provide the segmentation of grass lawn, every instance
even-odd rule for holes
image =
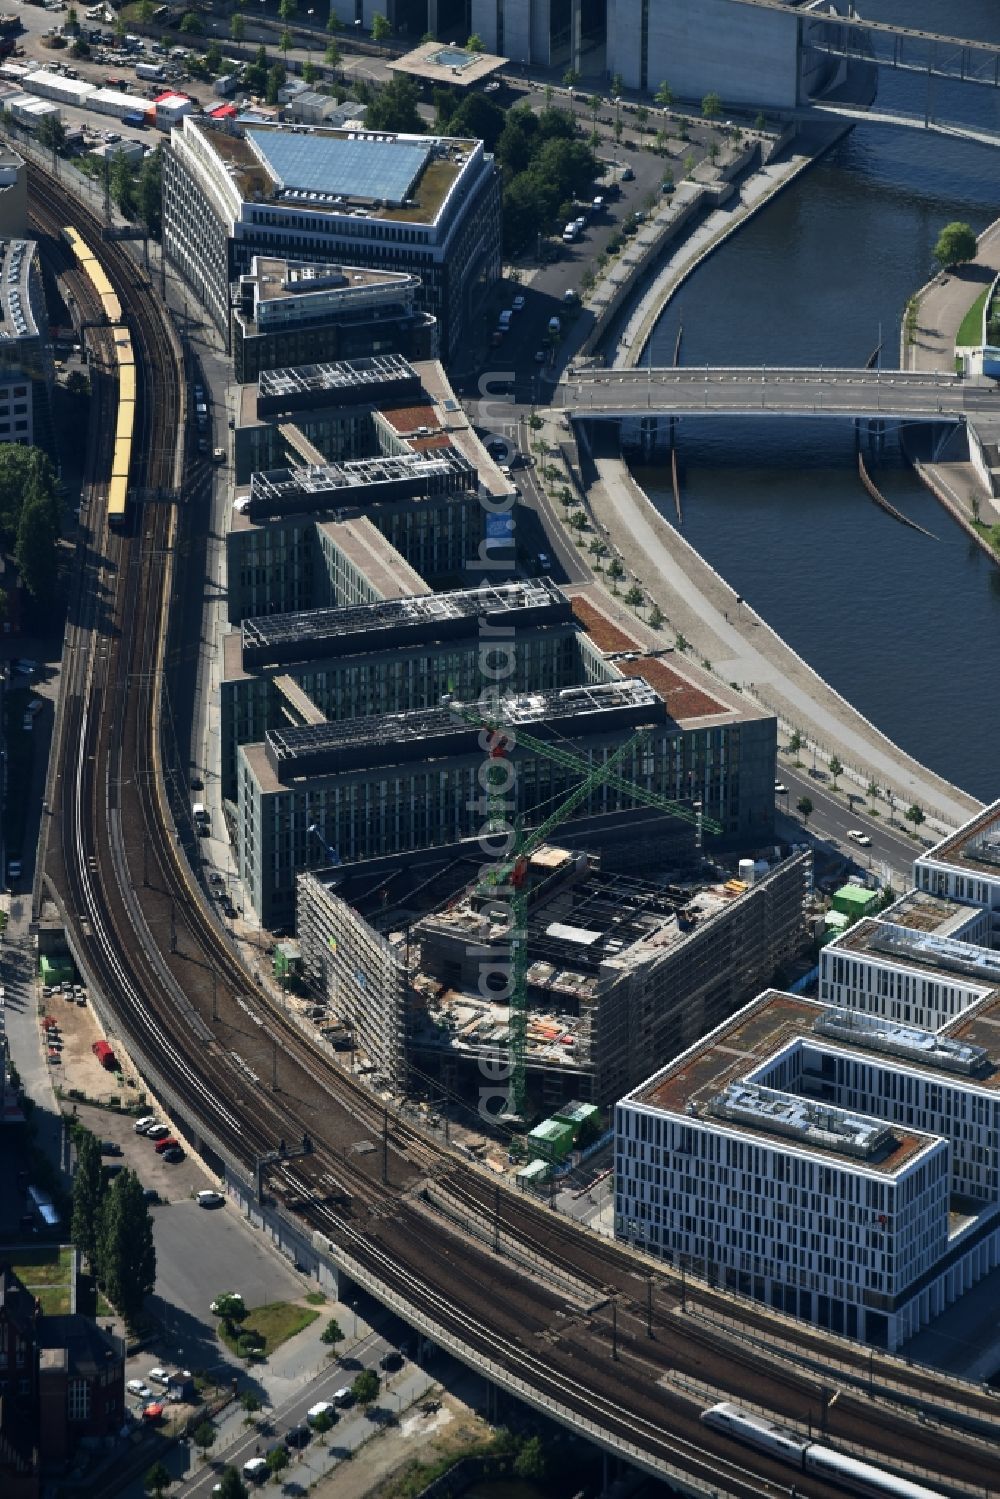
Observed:
[[[68,1285],[71,1269],[71,1259],[72,1251],[68,1248],[20,1250],[10,1267],[26,1286],[34,1288],[45,1286],[56,1287]]]
[[[324,1292],[318,1290],[308,1293],[304,1298],[307,1304],[311,1306],[321,1306],[325,1304],[327,1298]]]
[[[982,317],[990,287],[986,287],[976,299],[963,319],[958,332],[956,343],[958,347],[980,346],[982,341]]]
[[[293,1303],[276,1302],[263,1307],[250,1310],[242,1326],[243,1331],[256,1331],[264,1340],[263,1357],[267,1356],[276,1350],[280,1345],[306,1328],[319,1317],[319,1311]],[[226,1345],[235,1351],[237,1338],[230,1337],[220,1320],[218,1333]]]
[[[972,523],[974,528],[1000,558],[1000,524],[988,525],[974,520]]]
[[[71,1308],[70,1290],[68,1286],[44,1286],[32,1288],[34,1294],[40,1303],[43,1314],[50,1315],[70,1314]]]

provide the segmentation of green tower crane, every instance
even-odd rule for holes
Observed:
[[[527,890],[525,884],[530,854],[601,785],[608,785],[642,804],[666,811],[696,826],[699,848],[703,831],[722,832],[720,824],[703,816],[699,806],[678,802],[617,774],[618,768],[649,735],[649,728],[641,728],[602,764],[595,766],[578,753],[525,732],[519,725],[507,732],[501,712],[485,713],[479,705],[453,702],[449,705],[459,716],[494,732],[496,740],[489,753],[497,764],[497,773],[487,775],[487,825],[491,839],[510,833],[506,800],[511,778],[499,766],[514,745],[521,745],[584,777],[581,782],[545,819],[525,835],[519,817],[514,816],[511,850],[480,880],[477,892],[488,908],[504,914],[510,958],[508,1039],[510,1072],[508,1117],[524,1118],[526,1106],[527,998]]]

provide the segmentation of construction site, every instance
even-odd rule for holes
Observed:
[[[478,879],[458,887],[440,904],[442,873],[424,881],[423,898],[438,898],[438,908],[418,918],[413,894],[399,907],[379,882],[361,911],[356,887],[342,870],[306,874],[299,877],[297,920],[304,978],[312,999],[323,1002],[328,1023],[346,1026],[357,1062],[392,1090],[439,1093],[473,1105],[481,1091],[484,1061],[501,1080],[496,1099],[520,1093],[519,1115],[530,1118],[576,1099],[604,1107],[729,1015],[801,953],[805,940],[805,908],[811,889],[811,855],[797,852],[741,880],[706,862],[686,862],[647,881],[604,867],[598,855],[542,842],[524,856],[519,888],[522,924],[512,943],[510,903]],[[466,859],[457,871],[471,873],[474,863]]]

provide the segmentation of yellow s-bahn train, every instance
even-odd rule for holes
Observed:
[[[68,225],[62,229],[62,237],[99,297],[105,319],[111,326],[118,376],[118,400],[112,468],[109,482],[107,512],[111,527],[123,527],[128,514],[128,484],[135,427],[136,377],[134,356],[129,328],[121,321],[121,305],[104,271],[87,242],[74,227]]]

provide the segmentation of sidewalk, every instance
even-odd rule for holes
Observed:
[[[960,325],[979,295],[1000,272],[1000,220],[996,220],[979,238],[976,260],[936,277],[916,294],[919,305],[915,341],[909,344],[904,341],[902,367],[911,370],[936,370],[951,372],[954,368],[954,353]]]

